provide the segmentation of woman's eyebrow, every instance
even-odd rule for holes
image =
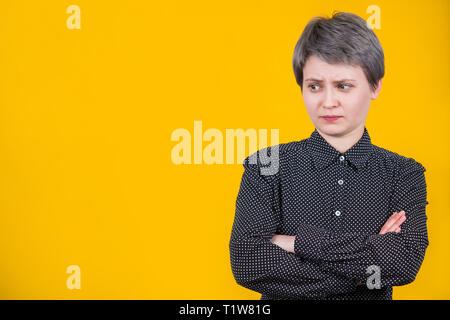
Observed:
[[[348,82],[356,82],[356,80],[354,79],[341,79],[333,81],[333,83]],[[309,79],[305,79],[305,81],[317,82],[322,83],[323,81],[323,80],[311,78],[307,78]]]

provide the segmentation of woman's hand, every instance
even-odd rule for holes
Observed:
[[[401,230],[400,226],[406,219],[405,211],[401,210],[403,211],[397,212],[395,212],[386,222],[381,229],[379,233],[380,235],[390,232],[394,232],[398,233],[402,231]]]
[[[295,236],[283,235],[276,234],[271,238],[270,242],[275,244],[285,250],[291,253],[295,253],[294,248]]]

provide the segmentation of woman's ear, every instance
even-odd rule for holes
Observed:
[[[378,81],[377,86],[372,92],[371,99],[373,99],[373,100],[377,98],[381,89],[382,85],[382,82],[383,78],[382,78]]]

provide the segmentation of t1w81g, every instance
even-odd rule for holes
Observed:
[[[269,315],[270,313],[270,305],[251,305],[237,304],[235,305],[223,305],[225,308],[225,314],[250,314],[248,315],[257,314],[255,315],[264,314]]]

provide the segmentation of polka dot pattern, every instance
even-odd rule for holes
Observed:
[[[364,132],[359,141],[344,153],[337,152],[316,130],[306,139],[277,145],[279,156],[279,169],[270,175],[260,173],[264,165],[259,161],[248,161],[252,156],[259,160],[258,152],[270,155],[273,147],[264,148],[243,160],[244,171],[236,201],[236,211],[229,244],[231,268],[237,284],[262,294],[261,299],[314,299],[337,300],[360,299],[392,299],[392,287],[408,284],[414,280],[422,263],[428,243],[426,207],[428,203],[424,167],[413,159],[405,157],[372,144],[368,131],[364,127]],[[379,236],[380,229],[393,212],[405,210],[407,219],[402,225],[400,233],[390,232]],[[296,236],[294,244],[295,254],[288,252],[269,241],[275,233]],[[367,268],[373,265],[380,267],[381,289],[370,289],[365,285],[368,278]]]

